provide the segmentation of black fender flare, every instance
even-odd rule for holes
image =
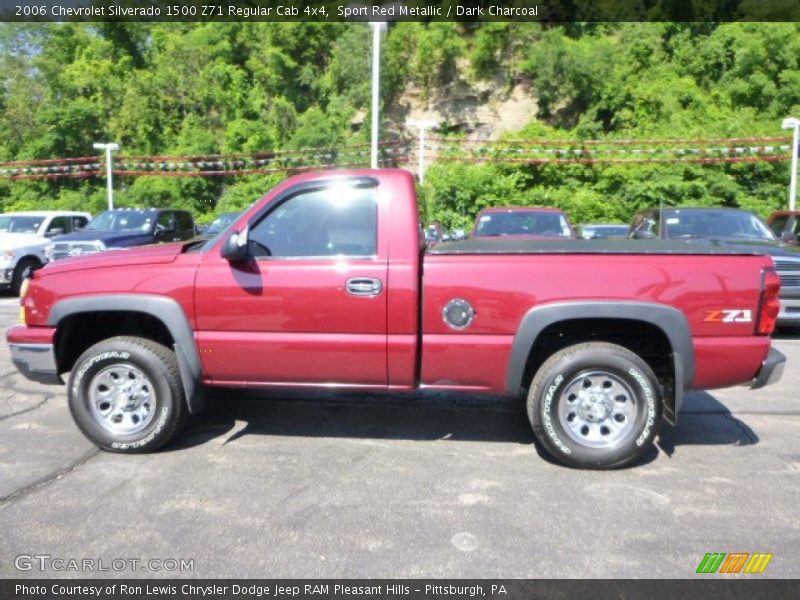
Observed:
[[[577,319],[622,319],[642,322],[654,325],[664,333],[671,346],[675,379],[674,398],[665,398],[667,419],[674,423],[681,408],[684,391],[692,387],[695,371],[695,354],[691,331],[687,318],[680,310],[664,304],[633,301],[605,300],[590,300],[547,303],[530,309],[523,317],[513,341],[507,372],[506,383],[507,390],[514,395],[521,394],[528,358],[538,336],[548,327],[559,322]]]
[[[69,298],[58,301],[54,304],[48,316],[48,325],[55,327],[64,319],[73,315],[83,313],[120,311],[144,313],[156,318],[164,324],[172,336],[180,374],[186,396],[189,412],[194,414],[203,408],[203,398],[202,367],[198,350],[188,318],[180,305],[173,298],[144,294],[116,294]]]

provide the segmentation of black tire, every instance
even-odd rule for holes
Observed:
[[[601,342],[592,342],[574,345],[558,351],[544,362],[533,378],[527,400],[527,413],[537,439],[557,461],[572,467],[594,469],[618,468],[631,464],[651,446],[661,424],[662,404],[659,384],[653,371],[638,355],[619,345]]]
[[[128,336],[118,336],[102,341],[87,349],[77,360],[71,372],[68,387],[69,407],[76,424],[87,438],[104,450],[121,453],[145,453],[153,451],[164,445],[178,433],[187,418],[187,405],[174,351],[147,339]],[[108,390],[109,400],[101,399],[104,377],[120,383],[120,387],[136,385],[141,397],[135,411],[128,408],[116,408],[124,399],[125,391]],[[125,421],[129,421],[130,428],[143,427],[136,431],[124,430]],[[101,413],[101,407],[109,413],[105,418]],[[114,417],[120,417],[120,423],[112,422]],[[128,389],[128,402],[133,402]],[[138,415],[139,421],[133,421]]]
[[[10,285],[10,291],[15,296],[19,296],[20,291],[23,279],[26,269],[30,268],[34,270],[41,267],[41,262],[34,258],[28,257],[20,260],[15,267],[12,275],[12,279]]]

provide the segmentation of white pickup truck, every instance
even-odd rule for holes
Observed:
[[[27,211],[0,214],[0,289],[10,289],[12,293],[18,294],[24,271],[28,268],[36,269],[47,262],[45,251],[51,237],[61,234],[75,231],[85,226],[91,218],[90,213],[69,211]]]

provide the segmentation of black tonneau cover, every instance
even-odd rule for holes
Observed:
[[[721,244],[673,241],[669,240],[585,240],[581,239],[549,240],[500,237],[483,237],[457,241],[440,243],[428,249],[427,253],[436,255],[493,254],[650,254],[673,255],[758,255],[767,253],[757,248],[733,247]]]

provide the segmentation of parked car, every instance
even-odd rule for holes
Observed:
[[[790,211],[775,211],[767,218],[767,223],[777,238],[786,243],[793,245],[800,245],[800,211]]]
[[[243,213],[225,234],[201,243],[166,244],[51,263],[36,272],[24,289],[22,323],[7,332],[12,360],[21,372],[37,382],[60,383],[62,373],[70,373],[67,391],[71,413],[82,432],[100,448],[121,453],[151,452],[175,436],[188,415],[202,409],[203,387],[333,386],[386,391],[433,389],[525,396],[533,432],[550,453],[564,464],[587,468],[611,468],[630,464],[650,448],[663,417],[675,424],[685,390],[747,384],[758,387],[778,380],[786,358],[770,346],[780,285],[771,260],[749,248],[621,241],[605,247],[580,241],[484,237],[438,245],[421,253],[415,180],[409,172],[395,169],[310,172],[288,179]]]
[[[55,260],[117,249],[163,242],[186,240],[195,236],[195,229],[193,217],[188,211],[168,209],[151,208],[149,209],[120,209],[108,210],[96,216],[81,232],[55,236],[48,250],[50,260]]]
[[[617,224],[586,224],[579,227],[582,239],[623,239],[628,237],[628,226]]]
[[[730,208],[654,208],[637,213],[630,227],[629,236],[635,239],[651,239],[655,238],[676,240],[715,247],[736,247],[746,250],[758,251],[772,257],[781,280],[779,324],[786,325],[800,323],[800,248],[785,244],[776,238],[769,227],[754,214],[746,210]]]
[[[443,228],[439,222],[432,222],[424,230],[424,238],[427,246],[431,246],[441,242],[449,240],[449,236],[445,233]]]
[[[223,213],[216,217],[200,234],[201,237],[208,239],[217,235],[230,225],[242,212],[236,211],[238,212],[231,212]]]
[[[471,237],[506,236],[533,236],[543,238],[573,238],[577,237],[566,214],[561,209],[545,207],[484,208],[477,216]]]
[[[10,289],[12,293],[18,294],[24,271],[29,268],[37,269],[47,262],[46,249],[51,238],[57,235],[77,231],[86,225],[92,217],[89,213],[68,211],[27,211],[0,214],[0,289]]]

